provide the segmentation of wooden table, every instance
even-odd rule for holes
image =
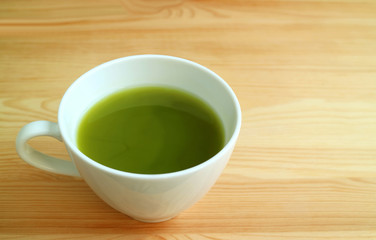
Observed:
[[[0,238],[49,239],[206,239],[376,239],[376,2],[351,0],[313,1],[183,1],[176,0],[154,1],[90,1],[86,0],[42,1],[4,0],[0,4]],[[232,158],[216,184],[203,199],[174,219],[163,223],[151,224],[138,222],[110,208],[95,195],[82,179],[51,174],[28,165],[19,158],[15,150],[15,138],[20,128],[28,122],[41,119],[56,121],[59,102],[69,85],[82,74],[99,64],[119,57],[146,53],[172,55],[196,61],[218,73],[232,86],[240,101],[243,113],[242,130]],[[62,144],[48,137],[43,137],[30,141],[33,146],[47,153],[69,159]]]

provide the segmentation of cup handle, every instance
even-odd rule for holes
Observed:
[[[55,138],[60,141],[62,141],[62,139],[59,128],[57,123],[48,121],[34,121],[24,126],[19,132],[16,141],[16,149],[19,156],[25,161],[31,165],[40,169],[59,174],[67,175],[72,176],[80,176],[79,172],[72,161],[68,161],[53,157],[40,152],[31,147],[27,142],[29,140],[35,137],[42,136],[50,136]]]

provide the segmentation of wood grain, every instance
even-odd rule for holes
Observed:
[[[277,240],[290,239],[376,239],[376,1],[336,0],[288,1],[284,0],[262,1],[203,1],[89,0],[45,1],[5,0],[0,2],[0,239],[9,239],[253,239]],[[216,184],[201,201],[172,220],[155,224],[140,223],[114,210],[101,201],[81,179],[51,174],[32,167],[21,160],[15,152],[15,138],[20,128],[28,122],[42,119],[56,122],[58,105],[65,91],[74,80],[96,65],[115,58],[144,53],[166,54],[190,59],[208,67],[223,77],[235,91],[241,104],[243,115],[242,130],[231,160]],[[52,138],[44,137],[31,140],[32,146],[52,155],[68,159],[63,146]]]

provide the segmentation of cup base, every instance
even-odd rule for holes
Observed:
[[[134,218],[133,216],[133,220],[134,219],[141,222],[150,223],[155,223],[167,221],[175,217],[171,217],[159,219],[150,219]]]

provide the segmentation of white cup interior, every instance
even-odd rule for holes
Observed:
[[[226,82],[213,72],[206,68],[200,65],[190,61],[174,57],[158,55],[140,55],[117,59],[103,64],[91,70],[83,75],[72,84],[65,94],[60,104],[58,118],[60,130],[66,143],[73,149],[78,150],[76,146],[76,131],[82,117],[88,109],[101,99],[115,92],[120,91],[126,88],[151,85],[156,86],[167,86],[181,89],[189,92],[199,97],[211,106],[221,119],[224,129],[226,143],[230,140],[240,122],[240,107],[235,95]]]

